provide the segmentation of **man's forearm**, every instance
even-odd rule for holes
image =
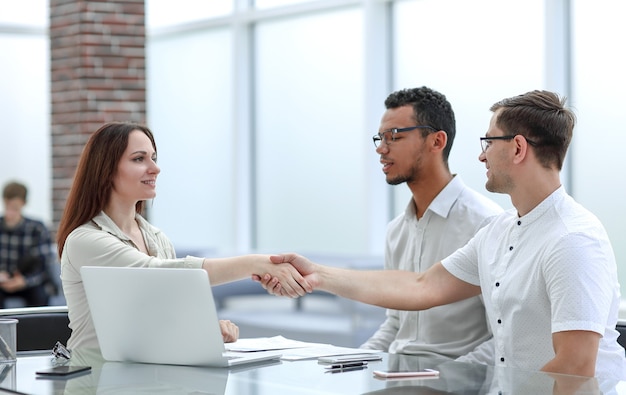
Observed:
[[[347,298],[369,304],[400,310],[422,310],[432,307],[430,299],[422,295],[418,279],[420,274],[411,272],[386,270],[382,271],[366,271],[345,269],[318,265],[317,273],[319,277],[319,283],[315,288]]]
[[[465,282],[453,276],[439,262],[424,273],[396,270],[361,271],[318,265],[314,265],[312,271],[318,280],[314,286],[319,289],[344,297],[366,303],[392,309],[411,311],[423,310],[469,298],[480,294],[480,287]]]

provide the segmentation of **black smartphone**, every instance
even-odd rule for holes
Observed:
[[[68,366],[65,365],[61,366],[57,366],[49,368],[36,371],[37,375],[58,377],[62,376],[66,376],[88,371],[91,370],[91,366]]]

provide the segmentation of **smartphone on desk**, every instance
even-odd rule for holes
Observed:
[[[87,372],[91,370],[91,366],[75,366],[63,365],[61,366],[56,366],[49,368],[43,369],[36,371],[37,375],[49,377],[63,377],[81,373]]]
[[[338,355],[323,357],[318,357],[318,362],[322,364],[343,364],[353,362],[374,361],[378,360],[382,360],[382,356],[378,354],[372,353],[362,353],[360,354],[350,354]]]

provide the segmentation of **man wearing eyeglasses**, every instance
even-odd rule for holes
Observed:
[[[418,272],[424,271],[468,242],[476,232],[503,210],[497,204],[466,186],[459,175],[453,175],[449,168],[448,159],[456,133],[455,116],[451,105],[444,95],[427,87],[421,87],[393,92],[385,100],[385,110],[378,131],[372,138],[388,185],[406,184],[413,194],[404,211],[388,224],[385,248],[385,269]],[[468,353],[491,337],[481,299],[477,296],[467,300],[422,311],[387,310],[387,317],[378,330],[360,347],[395,353],[418,355],[433,355],[448,358],[455,358]]]
[[[573,132],[575,117],[558,95],[547,91],[533,91],[503,100],[490,107],[493,115],[485,137],[481,138],[482,151],[478,159],[486,165],[486,187],[489,191],[509,194],[514,208],[503,213],[482,229],[463,247],[422,273],[402,271],[356,271],[316,265],[303,257],[293,254],[271,257],[274,262],[291,262],[313,287],[366,303],[402,310],[423,310],[482,295],[493,336],[491,342],[492,365],[583,376],[626,380],[626,360],[623,348],[617,343],[618,333],[616,329],[620,297],[614,254],[606,231],[597,218],[572,199],[560,183],[560,172]],[[269,287],[271,293],[280,293],[280,287]]]
[[[503,210],[498,205],[465,185],[459,175],[453,175],[449,168],[448,159],[456,133],[455,116],[451,105],[444,95],[427,87],[399,90],[387,96],[378,133],[373,138],[387,183],[391,185],[406,183],[413,195],[405,210],[388,225],[385,248],[385,269],[422,272],[467,243],[481,228]],[[360,347],[396,353],[419,355],[436,355],[448,358],[455,358],[466,354],[491,337],[488,329],[483,302],[477,297],[424,311],[404,311],[389,309],[385,320],[375,334]]]

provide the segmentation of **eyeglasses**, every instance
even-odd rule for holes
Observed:
[[[508,135],[504,136],[482,137],[480,137],[480,141],[483,154],[484,153],[485,153],[487,149],[491,146],[491,141],[494,140],[510,140],[516,137],[518,135]],[[538,144],[538,143],[531,140],[522,135],[521,135],[531,146],[535,146],[535,148]]]
[[[388,146],[391,141],[395,141],[396,137],[395,137],[397,133],[406,132],[411,131],[417,129],[429,129],[432,131],[436,131],[438,130],[430,126],[424,125],[419,125],[410,127],[402,128],[393,128],[385,131],[381,133],[378,133],[372,137],[375,147],[379,146],[381,142],[385,142]]]

